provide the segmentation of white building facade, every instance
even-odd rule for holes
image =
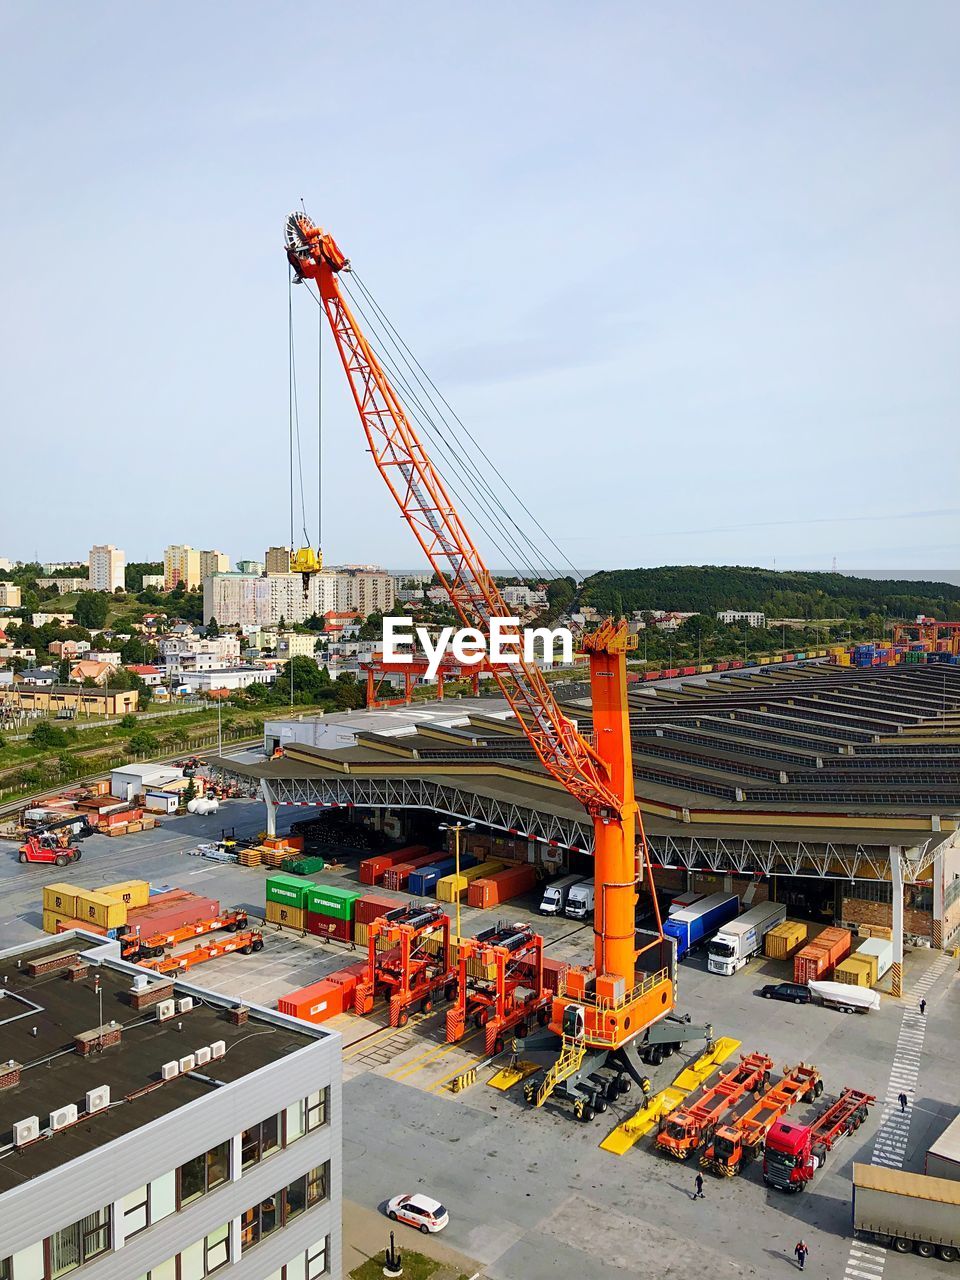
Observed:
[[[89,586],[91,590],[109,592],[125,588],[125,553],[111,544],[93,546],[89,553]]]

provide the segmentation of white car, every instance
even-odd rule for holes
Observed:
[[[417,1228],[424,1234],[439,1232],[449,1223],[449,1216],[444,1206],[438,1201],[420,1194],[410,1195],[395,1196],[388,1202],[386,1210],[388,1217],[394,1221],[399,1221]]]

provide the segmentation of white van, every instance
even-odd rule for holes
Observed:
[[[580,882],[580,877],[576,875],[569,875],[544,886],[543,894],[539,907],[539,912],[544,915],[563,915],[571,889]]]
[[[574,919],[584,920],[593,915],[595,898],[594,891],[594,883],[590,880],[582,880],[570,889],[565,910],[565,916]]]

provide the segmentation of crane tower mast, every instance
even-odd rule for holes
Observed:
[[[593,741],[588,741],[561,711],[539,667],[523,659],[493,674],[544,767],[587,811],[593,820],[596,893],[594,969],[571,971],[565,996],[555,1002],[551,1023],[559,1031],[570,1001],[582,1008],[586,1043],[617,1050],[673,1008],[673,983],[664,969],[637,982],[635,927],[636,886],[643,874],[647,848],[634,792],[626,678],[626,625],[608,621],[587,638],[593,707]],[[340,289],[339,276],[351,266],[333,239],[301,212],[286,219],[285,242],[288,259],[299,281],[314,281],[352,392],[374,462],[463,623],[488,635],[491,617],[510,617],[510,612],[382,366]]]

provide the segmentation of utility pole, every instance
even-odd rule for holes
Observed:
[[[459,883],[460,871],[460,839],[462,831],[475,829],[475,823],[465,824],[461,821],[454,824],[440,824],[439,830],[446,831],[452,831],[454,835],[455,872],[457,889],[456,896],[456,935],[458,943],[461,937],[461,895]]]

